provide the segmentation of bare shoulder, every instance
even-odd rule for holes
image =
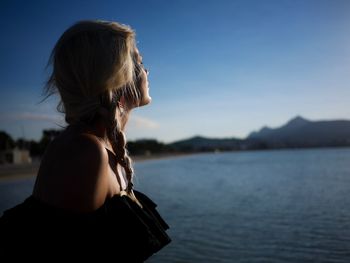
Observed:
[[[52,153],[49,153],[51,166],[54,167],[51,173],[55,174],[55,176],[48,177],[44,180],[45,194],[43,195],[48,202],[56,206],[75,212],[91,212],[101,207],[104,203],[108,193],[108,154],[100,141],[93,135],[83,133],[73,137],[75,139],[58,141]]]
[[[108,155],[103,145],[95,136],[87,134],[80,134],[76,139],[71,147],[69,147],[71,151],[66,153],[69,158],[66,158],[68,164],[67,169],[69,172],[70,181],[65,194],[68,200],[66,202],[71,210],[86,212],[95,210],[101,206],[102,206],[105,201],[108,191]]]
[[[68,155],[74,155],[70,157],[74,157],[76,161],[80,161],[84,163],[84,167],[89,168],[96,168],[101,165],[108,163],[108,155],[104,147],[97,137],[93,135],[84,133],[77,136],[72,142],[71,147],[69,147],[72,152],[67,152]],[[90,160],[93,162],[85,162]]]

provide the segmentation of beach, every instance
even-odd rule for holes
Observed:
[[[39,168],[40,163],[38,162],[32,162],[34,163],[26,164],[4,164],[0,165],[0,182],[11,180],[15,180],[28,178],[35,177]]]
[[[25,179],[28,178],[32,178],[36,176],[40,165],[40,161],[36,161],[29,164],[4,164],[0,165],[0,182]],[[169,153],[167,154],[157,154],[143,155],[131,156],[134,163],[138,163],[150,160],[162,159],[171,158],[182,157],[180,156],[190,155],[190,153]]]

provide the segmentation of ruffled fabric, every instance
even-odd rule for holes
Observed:
[[[51,260],[43,255],[48,255],[65,260],[69,259],[90,260],[98,256],[99,260],[112,258],[114,262],[143,262],[172,241],[166,232],[169,227],[156,209],[157,205],[146,195],[134,189],[135,196],[142,205],[142,208],[129,197],[116,195],[106,201],[102,207],[92,213],[74,213],[53,207],[42,202],[31,196],[22,203],[6,211],[0,219],[1,242],[0,247],[1,255],[8,256],[13,260],[26,254],[26,259],[43,260]]]

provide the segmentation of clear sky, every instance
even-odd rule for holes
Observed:
[[[50,53],[56,41],[67,28],[78,20],[87,19],[115,20],[130,25],[136,30],[139,49],[142,53],[146,67],[150,70],[150,93],[153,100],[150,105],[134,110],[127,128],[127,138],[131,140],[143,138],[154,138],[165,143],[198,135],[217,138],[230,137],[244,138],[252,131],[266,125],[270,127],[280,126],[297,115],[313,120],[350,119],[350,31],[350,0],[293,0],[285,1],[249,0],[235,1],[231,0],[135,1],[6,1],[2,0],[0,4],[1,37],[0,46],[0,130],[4,130],[16,138],[39,139],[43,128],[59,128],[58,124],[64,124],[62,115],[56,112],[57,99],[52,98],[39,105],[42,88],[48,74],[45,68]]]

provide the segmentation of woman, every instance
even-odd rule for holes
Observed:
[[[148,105],[151,101],[147,78],[148,72],[143,66],[142,58],[135,44],[135,33],[130,27],[115,22],[97,21],[81,21],[66,30],[56,44],[50,58],[53,69],[45,89],[49,96],[58,91],[61,101],[58,107],[64,112],[68,127],[48,147],[41,163],[32,195],[21,204],[6,211],[1,219],[2,244],[1,248],[15,256],[17,251],[24,251],[37,258],[40,253],[35,253],[39,247],[56,256],[88,258],[97,255],[109,257],[111,254],[117,262],[142,262],[171,241],[165,231],[169,227],[155,209],[156,204],[145,195],[133,189],[133,165],[127,151],[124,129],[132,108]],[[33,237],[39,241],[33,243]],[[126,253],[130,248],[133,253]]]

